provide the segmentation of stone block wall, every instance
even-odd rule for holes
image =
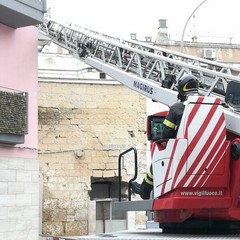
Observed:
[[[146,153],[146,98],[121,85],[87,84],[43,82],[39,82],[39,150],[40,170],[43,177],[43,234],[56,235],[84,235],[88,234],[88,217],[91,186],[93,179],[98,179],[102,181],[109,179],[117,180],[118,170],[118,157],[121,152],[131,147],[135,146],[138,151],[139,163],[139,180],[141,180],[147,170]],[[134,175],[133,158],[127,156],[122,172],[124,181],[128,181]]]
[[[39,166],[39,162],[35,159],[14,158],[6,157],[0,157],[0,239],[9,240],[17,239],[21,240],[28,239],[36,239],[39,234]]]

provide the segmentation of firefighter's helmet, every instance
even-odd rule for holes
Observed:
[[[198,85],[199,87],[198,81],[195,76],[191,75],[184,75],[180,80],[179,78],[178,85],[178,93],[179,91],[178,98],[182,101],[183,101],[188,97],[186,96],[191,95],[197,93],[198,93]]]

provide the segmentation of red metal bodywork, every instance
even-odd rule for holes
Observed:
[[[165,175],[160,182],[155,182],[156,185],[154,189],[157,190],[153,200],[154,221],[162,223],[179,223],[191,218],[235,221],[240,219],[240,159],[234,161],[231,157],[231,148],[232,142],[240,142],[240,138],[233,138],[237,137],[226,131],[224,124],[223,114],[218,114],[217,118],[212,117],[215,113],[215,111],[219,111],[220,102],[213,103],[212,107],[206,106],[209,111],[208,116],[209,121],[204,120],[197,127],[201,130],[195,131],[195,135],[188,141],[188,134],[186,130],[189,127],[184,127],[183,135],[179,135],[174,141],[172,145],[172,155],[166,160],[163,156],[162,160],[157,158],[155,167],[163,166],[164,172],[160,172]],[[162,151],[166,151],[163,143],[159,143],[155,141],[151,141],[151,152],[153,158]],[[188,126],[197,113],[202,105],[191,107],[191,111],[195,109],[195,115],[188,112],[188,116],[185,120]],[[185,139],[187,143],[186,152],[176,154],[175,152],[179,143]],[[203,137],[206,128],[206,142],[202,142],[202,149],[199,148],[198,141],[203,141],[199,138]],[[179,162],[174,164],[175,158],[174,154],[180,156]],[[209,134],[211,122],[211,118],[216,120]],[[193,161],[189,160],[190,156],[193,151],[195,151]],[[203,98],[198,98],[198,103],[204,100]],[[164,116],[168,112],[164,112],[159,116]],[[154,176],[159,172],[155,169]]]

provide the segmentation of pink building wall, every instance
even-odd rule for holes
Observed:
[[[25,144],[9,145],[0,144],[0,157],[14,157],[35,158],[37,157],[38,127],[38,110],[37,95],[38,83],[37,78],[38,68],[37,63],[38,55],[37,51],[38,37],[38,30],[35,26],[13,29],[4,25],[0,24],[0,87],[10,88],[25,92],[28,92],[29,96],[28,109],[28,133],[25,137]]]

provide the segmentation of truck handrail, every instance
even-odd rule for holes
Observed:
[[[137,177],[138,172],[137,159],[137,152],[136,148],[132,147],[127,150],[123,152],[119,155],[118,162],[118,175],[119,197],[119,201],[123,200],[121,198],[122,181],[121,170],[122,165],[121,164],[122,156],[123,156],[129,152],[132,151],[134,152],[134,167],[135,165],[134,171],[135,169],[134,177],[129,180],[128,187],[128,200],[131,201],[131,184]]]

